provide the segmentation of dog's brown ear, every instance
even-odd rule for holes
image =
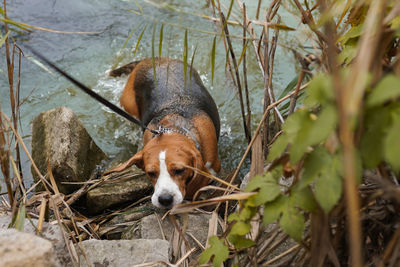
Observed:
[[[120,164],[114,168],[110,170],[105,172],[103,175],[105,175],[116,172],[120,172],[130,167],[135,164],[135,165],[141,169],[145,168],[144,167],[143,158],[143,151],[140,151],[137,153],[127,161],[123,163]]]
[[[195,193],[201,188],[205,186],[209,183],[209,178],[202,175],[196,172],[186,188],[186,197],[190,199],[192,199]],[[200,170],[204,172],[209,173],[208,169],[205,166],[201,155],[199,151],[197,149],[192,152],[193,168]]]

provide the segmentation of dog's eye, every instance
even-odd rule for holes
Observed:
[[[174,175],[178,176],[183,174],[185,170],[184,168],[180,169],[174,169],[173,172]]]
[[[152,171],[148,171],[150,172],[147,172],[148,177],[152,178],[152,179],[156,178],[156,173]]]

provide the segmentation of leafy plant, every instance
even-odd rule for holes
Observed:
[[[347,227],[350,234],[349,253],[341,256],[351,257],[353,266],[361,266],[363,261],[361,251],[368,244],[362,244],[359,200],[362,196],[357,188],[363,181],[363,173],[367,170],[377,170],[375,176],[388,179],[388,171],[395,181],[400,170],[400,140],[397,135],[400,131],[400,74],[398,49],[400,33],[400,21],[398,16],[394,16],[395,8],[400,8],[400,4],[394,1],[376,2],[344,1],[332,1],[328,7],[328,1],[317,1],[313,7],[306,0],[304,5],[294,0],[293,5],[301,15],[303,21],[315,35],[314,40],[321,48],[319,57],[323,60],[307,86],[301,107],[287,117],[277,138],[271,143],[267,159],[267,171],[263,174],[254,176],[244,191],[258,193],[241,203],[239,210],[231,214],[228,219],[231,227],[224,234],[227,238],[226,247],[233,246],[236,252],[243,250],[258,250],[258,238],[255,221],[262,222],[261,227],[277,222],[282,230],[296,241],[304,245],[321,242],[331,244],[330,235],[336,235],[340,240],[341,231],[332,222],[343,219],[334,210],[347,210]],[[323,265],[330,261],[335,265],[339,263],[339,258],[336,254],[332,255],[328,248],[313,246],[311,252],[311,265]],[[325,226],[312,224],[313,218],[325,218]],[[328,229],[327,234],[311,235],[318,227]],[[298,81],[298,76],[288,87],[293,89]],[[251,262],[263,263],[254,257]],[[310,230],[306,226],[311,217]],[[215,243],[207,251],[217,248]],[[256,254],[248,252],[249,258]],[[379,55],[376,59],[369,55]],[[399,242],[394,237],[391,242]],[[225,253],[224,261],[229,258]],[[340,28],[346,29],[339,33]],[[290,93],[289,88],[284,94]],[[282,110],[287,109],[287,104]]]

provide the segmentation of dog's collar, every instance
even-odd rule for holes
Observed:
[[[197,139],[192,132],[191,132],[186,128],[182,126],[175,126],[178,128],[170,128],[159,125],[159,128],[155,131],[158,133],[153,134],[153,137],[157,137],[163,135],[161,134],[169,133],[173,132],[181,134],[191,139],[192,139],[195,144],[195,145],[199,152],[200,151],[200,147],[199,143]]]

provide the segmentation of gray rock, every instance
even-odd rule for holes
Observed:
[[[62,266],[71,266],[71,259],[68,253],[68,250],[65,243],[63,236],[62,229],[57,225],[53,225],[44,221],[42,231],[40,234],[40,237],[44,238],[52,243],[54,251]],[[38,226],[38,220],[34,219],[25,219],[24,224],[23,232],[32,234],[36,234],[36,230],[34,226]],[[2,215],[0,218],[0,229],[7,229],[13,218],[9,215]]]
[[[163,239],[162,230],[167,240],[171,240],[172,235],[174,230],[174,227],[168,217],[161,221],[162,232],[158,222],[157,215],[160,219],[162,216],[154,214],[143,218],[140,223],[139,228],[140,237],[146,239]],[[189,243],[191,248],[198,247],[197,242],[192,238],[194,237],[204,246],[205,246],[207,239],[210,215],[206,214],[189,214],[188,217],[187,227],[185,237]],[[184,221],[183,216],[175,216],[180,223],[181,227]],[[137,235],[127,232],[122,236],[130,236],[134,237]]]
[[[32,138],[32,156],[42,174],[47,174],[47,164],[49,162],[59,190],[64,194],[68,194],[79,188],[82,185],[71,185],[63,184],[63,182],[80,182],[88,180],[91,173],[95,168],[106,156],[96,144],[89,135],[81,122],[71,109],[63,107],[43,112],[36,117],[33,121]],[[32,169],[32,173],[36,183],[39,179],[38,175]]]
[[[142,239],[132,240],[97,240],[94,239],[81,242],[77,248],[78,252],[81,247],[86,256],[86,257],[89,262],[90,266],[117,266],[119,267],[132,266],[136,264],[148,263],[152,262],[161,261],[168,263],[169,261],[168,255],[169,243],[164,240],[146,240]],[[83,255],[80,255],[81,266],[89,266]],[[166,265],[158,265],[162,267]]]
[[[35,266],[44,266],[53,267],[60,266],[55,256],[52,243],[49,241],[31,234],[20,232],[14,229],[0,229],[0,266],[14,267]]]
[[[140,221],[140,219],[153,213],[156,209],[149,200],[143,204],[119,213],[113,218],[108,222],[100,226],[99,231],[100,235],[105,237],[105,239],[134,239],[131,235],[126,236],[125,233],[135,234],[137,231],[136,230]],[[140,238],[140,235],[135,235],[137,239]]]
[[[108,208],[124,203],[136,201],[150,194],[153,185],[140,169],[133,167],[124,172],[112,174],[110,178],[103,184],[91,190],[87,194],[87,207],[89,212],[93,214],[98,213]]]

